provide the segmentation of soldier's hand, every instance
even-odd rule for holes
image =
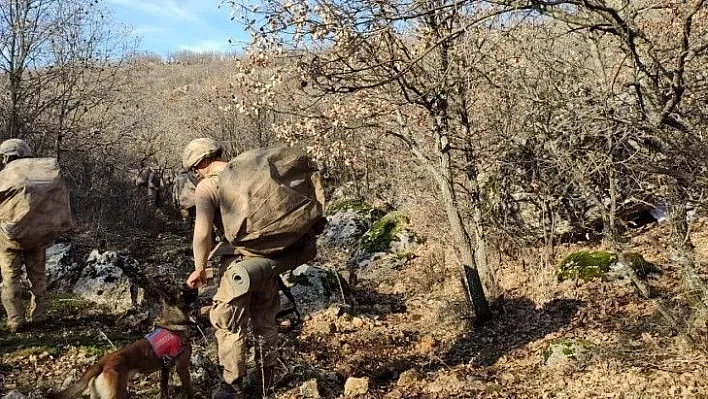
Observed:
[[[186,285],[190,288],[197,288],[206,283],[206,271],[203,269],[199,270],[196,270],[190,274],[186,281]]]

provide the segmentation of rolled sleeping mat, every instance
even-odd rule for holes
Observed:
[[[265,282],[272,278],[274,272],[275,262],[266,258],[250,258],[240,261],[236,261],[228,266],[225,277],[228,277],[232,292],[234,298],[239,297],[250,291],[258,291],[262,289]]]

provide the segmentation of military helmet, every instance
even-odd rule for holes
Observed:
[[[185,148],[182,155],[182,164],[185,169],[191,170],[203,160],[213,156],[219,156],[223,150],[223,148],[220,143],[213,139],[209,138],[197,138],[188,143]]]
[[[32,156],[32,151],[27,143],[20,139],[8,139],[0,144],[0,155],[6,157],[14,157],[21,158],[28,157]]]

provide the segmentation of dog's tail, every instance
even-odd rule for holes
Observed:
[[[79,380],[73,383],[62,391],[49,393],[46,397],[48,399],[74,399],[82,396],[83,393],[87,388],[92,379],[100,375],[103,370],[103,362],[98,362],[90,367],[82,376]]]

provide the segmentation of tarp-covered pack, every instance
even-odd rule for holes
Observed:
[[[189,173],[182,173],[175,176],[173,187],[173,198],[175,205],[178,209],[189,209],[195,207],[195,198],[196,179],[192,177]]]
[[[0,234],[5,242],[16,248],[30,248],[47,245],[61,234],[72,228],[72,217],[67,186],[62,178],[57,160],[53,158],[28,158],[11,161],[0,173]]]
[[[219,192],[221,212],[226,238],[243,255],[272,257],[277,256],[309,235],[323,222],[324,197],[320,174],[314,162],[302,150],[284,145],[270,147],[248,151],[231,160],[219,176]]]

